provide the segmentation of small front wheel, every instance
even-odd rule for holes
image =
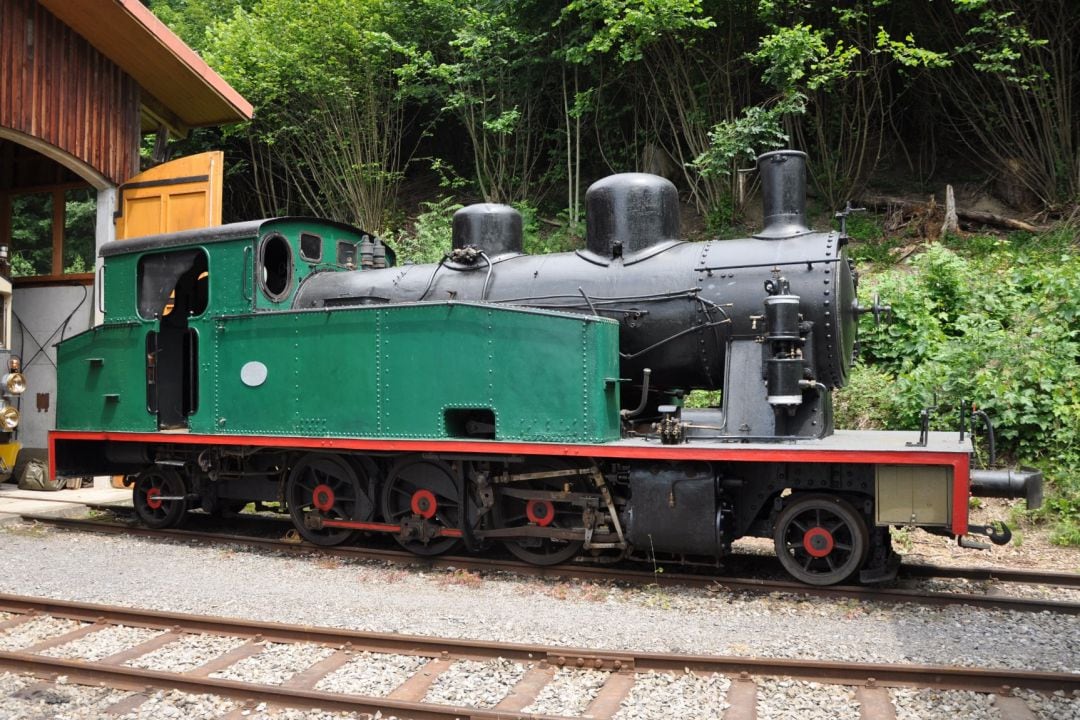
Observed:
[[[183,479],[178,472],[171,468],[154,467],[144,471],[137,476],[133,485],[133,505],[139,519],[147,526],[154,529],[164,529],[178,526],[185,519],[187,510],[186,493],[186,486]]]
[[[808,584],[822,586],[836,584],[846,580],[862,567],[869,549],[869,535],[865,519],[844,499],[823,495],[793,496],[777,518],[774,533],[775,550],[784,569],[798,580]]]

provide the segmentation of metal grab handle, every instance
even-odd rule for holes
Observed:
[[[188,415],[194,414],[196,410],[198,369],[197,366],[197,345],[198,335],[195,329],[190,328],[187,330],[188,360]]]
[[[97,310],[103,315],[105,314],[104,293],[104,286],[105,266],[103,263],[98,269],[97,285],[95,289]]]
[[[244,247],[242,270],[242,295],[246,300],[253,301],[253,295],[249,290],[249,283],[250,277],[253,271],[249,269],[249,260],[253,254],[252,247],[249,245]]]

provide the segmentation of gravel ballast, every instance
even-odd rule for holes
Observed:
[[[210,674],[212,678],[268,685],[280,685],[297,673],[330,656],[334,651],[329,648],[303,643],[265,643],[264,649],[257,654],[243,659],[223,670]]]
[[[0,651],[17,652],[50,638],[55,637],[82,627],[86,624],[71,620],[48,617],[39,617],[0,632]]]
[[[456,662],[438,676],[432,684],[424,698],[424,702],[485,709],[494,707],[504,698],[525,673],[526,669],[523,665],[501,658],[484,661],[464,661]]]
[[[106,710],[128,694],[115,689],[68,684],[62,675],[53,683],[11,673],[0,673],[0,717],[12,720],[43,720],[48,719],[69,720],[99,720],[104,717],[109,717]]]
[[[731,681],[723,675],[698,676],[688,671],[682,674],[645,672],[636,676],[634,685],[613,720],[666,720],[670,718],[679,718],[683,720],[714,720],[720,717],[728,705],[725,699]]]
[[[404,682],[428,662],[428,657],[364,652],[358,655],[343,666],[320,680],[316,685],[317,690],[374,697],[384,697]]]
[[[990,694],[962,691],[896,688],[890,691],[898,720],[921,720],[928,717],[941,717],[964,718],[964,720],[1002,720],[1000,712],[993,705],[994,696]]]
[[[831,720],[860,720],[860,712],[853,688],[844,686],[826,685],[814,682],[804,682],[781,678],[758,678],[757,683],[757,720],[803,720],[816,717],[827,717]],[[820,714],[823,709],[828,709],[828,714],[824,716]]]
[[[0,592],[190,613],[374,631],[593,648],[857,661],[869,663],[961,664],[971,666],[1078,671],[1080,618],[1070,615],[1014,613],[950,606],[884,605],[777,594],[761,596],[718,590],[620,586],[451,570],[419,570],[371,562],[276,554],[235,547],[208,546],[47,530],[34,536],[5,532],[6,566],[0,577]],[[622,720],[668,717],[717,717],[724,709],[728,680],[677,674],[642,674],[617,716]],[[504,660],[486,663],[456,663],[434,680],[427,701],[486,708],[496,706],[525,672],[524,666]],[[414,656],[357,656],[318,683],[319,690],[377,696],[387,694],[425,661]],[[259,654],[243,659],[214,677],[278,684],[334,651],[317,645],[269,645]],[[603,683],[604,672],[559,671],[567,679],[541,691],[530,710],[578,713]],[[762,718],[775,705],[815,697],[833,713],[859,708],[846,689],[777,680],[762,688]],[[197,638],[182,638],[129,664],[161,670],[190,670],[240,643],[229,638],[209,650]],[[1,650],[17,650],[78,627],[78,623],[37,618],[0,632]],[[925,720],[952,720],[963,715],[943,707],[992,708],[986,700],[941,695],[936,706],[914,694],[903,694],[896,703]],[[1046,698],[1047,717],[1080,718],[1080,699]]]
[[[163,631],[122,626],[108,626],[75,640],[61,645],[46,649],[42,654],[50,657],[96,661],[132,647],[162,634]]]
[[[246,642],[243,638],[225,637],[209,635],[185,635],[170,644],[128,661],[127,665],[138,668],[166,672],[187,672],[205,664]]]

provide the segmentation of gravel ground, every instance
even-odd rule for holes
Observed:
[[[482,575],[462,571],[405,569],[361,561],[322,563],[310,558],[128,538],[49,531],[35,538],[11,532],[4,539],[6,569],[0,577],[0,592],[127,605],[156,609],[389,632],[590,647],[883,662],[953,663],[1046,670],[1077,670],[1080,653],[1080,616],[982,611],[961,607],[887,606],[782,595],[759,596],[701,589],[622,587],[594,583],[554,582],[500,574]]]
[[[532,704],[523,709],[523,712],[553,715],[576,716],[581,714],[595,697],[608,678],[609,673],[595,670],[563,668],[557,671],[551,682],[544,686]]]
[[[1024,699],[1039,720],[1080,720],[1080,693],[1074,693],[1071,697],[1060,691],[1052,695],[1043,695],[1027,691],[1014,690],[1015,695]]]
[[[359,655],[334,672],[320,680],[316,686],[316,690],[376,697],[384,697],[401,684],[428,662],[428,658],[419,656],[373,653],[366,652]]]
[[[0,577],[0,592],[194,613],[365,630],[584,647],[845,660],[886,663],[913,662],[1080,672],[1080,617],[978,610],[958,607],[880,606],[849,600],[819,600],[781,594],[759,596],[701,589],[622,587],[608,584],[542,580],[459,570],[415,570],[369,562],[280,555],[241,548],[224,548],[46,530],[4,533],[5,571]],[[643,676],[620,712],[620,720],[668,717],[717,717],[725,706],[726,679],[661,674]],[[433,682],[428,701],[492,708],[522,676],[525,668],[510,661],[457,663]],[[320,689],[368,695],[386,694],[424,660],[412,656],[358,656],[318,684]],[[215,676],[276,684],[333,652],[317,645],[268,645],[266,649]],[[762,715],[801,703],[829,709],[858,706],[842,689],[779,681],[762,691]],[[986,695],[908,693],[896,696],[907,715],[925,720],[955,720],[969,704],[977,714],[990,707]],[[157,669],[190,669],[238,644],[230,638],[211,649],[197,649],[195,640],[184,638],[131,663]],[[604,674],[574,672],[546,690],[533,707],[548,712],[576,712],[587,698],[568,691]],[[0,650],[16,650],[80,625],[41,617],[0,633]],[[1050,698],[1040,718],[1079,718],[1080,699]]]
[[[249,720],[369,720],[370,716],[365,714],[343,713],[336,713],[317,710],[275,709],[267,709],[263,703],[247,714],[243,716]]]
[[[99,720],[106,715],[107,708],[126,696],[126,692],[105,688],[74,685],[67,685],[64,677],[57,678],[56,683],[45,683],[37,679],[9,673],[0,673],[0,716],[6,720],[42,720],[55,718],[62,720]]]
[[[154,651],[128,661],[127,665],[138,668],[167,672],[186,672],[203,665],[209,661],[245,643],[245,638],[223,637],[208,635],[184,635],[177,640]]]
[[[334,651],[329,648],[307,643],[264,643],[265,649],[257,654],[243,659],[223,670],[213,673],[210,677],[214,678],[269,685],[280,685],[295,674],[330,656]]]
[[[0,651],[19,651],[25,648],[36,644],[48,638],[63,634],[81,627],[86,624],[71,620],[48,617],[39,617],[0,632]]]
[[[1000,712],[992,705],[994,695],[967,691],[950,691],[925,689],[919,690],[896,688],[890,691],[898,720],[922,720],[927,717],[960,718],[967,720],[1002,720]]]
[[[805,720],[812,717],[827,717],[831,720],[859,720],[860,712],[853,688],[779,678],[757,678],[757,720]]]
[[[424,702],[485,709],[492,708],[502,700],[525,673],[526,669],[523,665],[501,658],[486,661],[461,661],[455,663],[437,677],[424,698]]]
[[[205,718],[216,718],[238,707],[235,701],[211,695],[198,695],[185,693],[178,691],[158,691],[150,695],[144,703],[131,712],[118,716],[120,720],[158,720],[163,718],[172,719],[191,720]]]
[[[51,657],[96,661],[144,642],[163,633],[163,631],[122,626],[109,626],[63,645],[47,649],[41,654]]]
[[[716,674],[703,677],[689,672],[680,675],[650,672],[636,675],[635,683],[613,720],[667,720],[674,717],[683,720],[717,720],[728,706],[725,697],[731,681],[724,676]]]

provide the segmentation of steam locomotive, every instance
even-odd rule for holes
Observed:
[[[890,545],[889,526],[917,526],[974,545],[969,532],[1007,543],[1007,531],[968,523],[970,495],[1026,497],[1030,506],[1041,503],[1041,476],[1037,471],[973,470],[963,434],[834,430],[831,390],[843,386],[858,352],[858,315],[885,309],[857,304],[857,273],[846,255],[847,234],[809,230],[805,210],[805,154],[781,150],[759,157],[765,227],[751,238],[693,243],[680,239],[677,192],[664,178],[634,173],[609,176],[587,190],[587,246],[575,252],[535,256],[523,254],[521,216],[510,207],[486,204],[466,207],[454,215],[452,250],[436,265],[396,265],[393,249],[361,230],[329,221],[282,218],[110,243],[102,247],[104,324],[59,344],[57,429],[49,436],[54,475],[124,474],[131,484],[136,512],[151,527],[175,526],[189,509],[229,512],[251,501],[280,502],[305,540],[321,545],[342,544],[358,533],[388,533],[411,552],[430,556],[461,547],[477,552],[497,546],[530,563],[632,558],[718,565],[741,536],[771,537],[783,568],[800,581],[818,585],[889,580],[899,565]],[[713,409],[687,409],[684,399],[694,389],[721,390],[722,403]]]

